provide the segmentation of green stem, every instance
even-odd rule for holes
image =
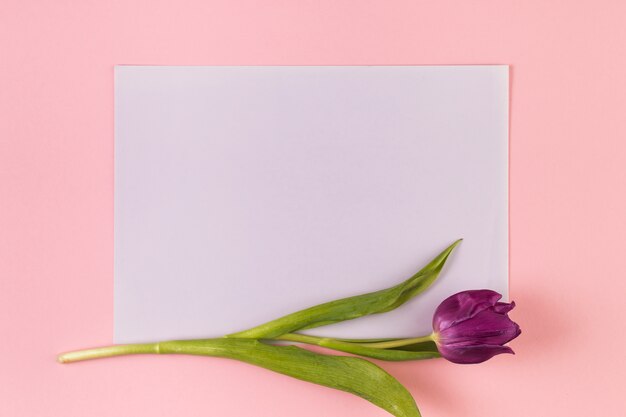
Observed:
[[[268,340],[281,341],[288,341],[319,346],[334,350],[382,360],[397,361],[415,360],[436,358],[440,356],[436,350],[414,351],[393,350],[389,348],[418,344],[432,341],[432,335],[415,338],[394,340],[372,343],[347,342],[334,339],[294,333],[290,333]],[[198,341],[170,341],[166,342],[143,344],[133,344],[108,346],[69,352],[59,355],[58,361],[62,363],[68,363],[94,359],[126,355],[143,354],[191,353],[187,350],[189,346],[196,346],[185,342],[193,343]],[[224,349],[228,342],[224,339],[210,339],[203,341],[203,355],[212,356],[222,356],[229,357],[228,349]]]
[[[388,349],[383,345],[387,344],[390,347],[411,345],[426,342],[432,341],[430,336],[419,338],[395,340],[375,343],[361,343],[347,342],[330,338],[326,338],[295,333],[289,333],[269,340],[280,341],[289,341],[314,345],[334,350],[353,354],[365,357],[390,361],[400,361],[430,359],[441,357],[436,348],[429,348],[422,350],[398,350]]]
[[[435,340],[433,334],[429,335],[415,338],[401,339],[381,342],[371,343],[361,343],[360,345],[364,347],[383,349],[394,348],[399,347],[416,344],[420,343],[431,342]]]
[[[342,344],[351,344],[369,348],[385,349],[399,347],[416,344],[430,342],[434,341],[433,334],[421,337],[402,339],[394,339],[377,342],[369,342],[367,338],[362,341],[358,339],[353,339],[349,341],[307,335],[296,333],[289,333],[272,339],[273,340],[290,341],[322,346],[327,346],[334,342],[338,342]]]
[[[68,363],[101,358],[137,354],[160,354],[160,343],[152,343],[150,344],[137,344],[117,345],[94,348],[64,353],[58,356],[57,360],[61,363]]]

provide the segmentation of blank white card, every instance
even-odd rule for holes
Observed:
[[[195,67],[117,66],[115,76],[115,342],[122,343],[184,338],[214,337],[241,330],[318,303],[388,287],[406,279],[457,238],[464,237],[435,285],[396,311],[311,330],[312,334],[349,337],[417,336],[430,333],[433,310],[445,297],[464,289],[491,288],[508,296],[508,66],[367,66]]]

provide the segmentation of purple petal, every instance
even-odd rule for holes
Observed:
[[[494,307],[494,311],[501,314],[505,314],[509,312],[515,307],[515,303],[514,302],[508,303],[498,302]]]
[[[437,332],[443,331],[449,327],[473,317],[480,312],[495,305],[502,296],[495,291],[483,289],[484,290],[474,290],[464,291],[453,295],[444,300],[435,311],[433,319],[433,329]]]
[[[438,349],[443,357],[452,362],[460,364],[472,364],[484,362],[496,355],[506,353],[514,354],[514,352],[509,346],[489,345],[473,345],[475,346],[457,347],[448,347],[442,346]]]
[[[439,343],[443,345],[467,346],[472,345],[502,345],[516,338],[521,332],[519,325],[511,320],[507,315],[497,313],[494,308],[489,308],[480,312],[473,317],[439,332]]]

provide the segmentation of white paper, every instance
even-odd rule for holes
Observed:
[[[313,334],[349,337],[417,336],[430,333],[432,313],[442,299],[463,289],[490,288],[508,294],[508,66],[190,67],[117,66],[115,70],[115,339],[119,343],[185,338],[215,337],[241,330],[318,303],[388,287],[406,279],[457,238],[464,237],[439,280],[427,292],[392,312],[309,331]]]

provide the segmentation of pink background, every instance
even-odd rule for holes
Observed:
[[[356,1],[54,1],[3,0],[0,6],[0,333],[0,415],[5,416],[242,416],[383,416],[388,415],[363,400],[236,362],[194,357],[137,357],[62,366],[54,361],[58,351],[108,343],[112,340],[113,64],[274,64],[512,64],[510,204],[511,296],[519,304],[513,315],[525,332],[513,344],[518,356],[501,356],[480,366],[456,366],[443,361],[385,364],[413,393],[425,416],[545,415],[558,416],[623,416],[626,362],[623,350],[626,280],[622,238],[626,235],[626,169],[625,78],[626,7],[622,1]]]

